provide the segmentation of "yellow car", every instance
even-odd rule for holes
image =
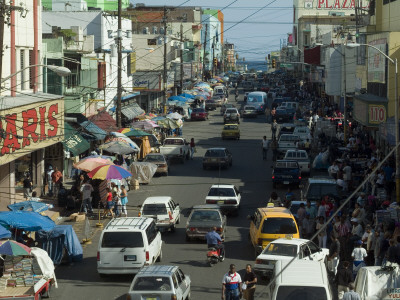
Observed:
[[[257,208],[253,216],[249,216],[250,222],[250,230],[249,234],[251,242],[255,249],[257,255],[261,253],[264,248],[271,242],[277,239],[286,237],[289,235],[293,238],[300,238],[299,231],[295,218],[289,210],[283,207],[274,207],[273,203],[269,203],[267,207]]]
[[[228,139],[228,138],[240,140],[240,130],[238,125],[236,124],[225,124],[221,133],[222,139]]]

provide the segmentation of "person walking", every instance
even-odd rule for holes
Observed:
[[[195,151],[195,145],[194,138],[191,138],[190,143],[190,157],[192,161],[193,159],[193,158]]]
[[[263,160],[267,160],[268,151],[270,142],[270,141],[266,139],[268,138],[265,136],[263,136],[262,145],[262,152]]]
[[[277,138],[273,138],[270,144],[270,147],[272,151],[273,156],[272,159],[273,161],[277,161],[276,160],[278,156],[278,143],[276,139]]]
[[[246,267],[246,272],[243,278],[243,281],[246,286],[243,293],[243,298],[246,300],[254,300],[255,288],[256,290],[257,277],[255,273],[254,273],[250,264],[247,264]],[[243,285],[242,288],[243,290]]]
[[[274,119],[272,124],[271,124],[272,140],[275,140],[276,138],[276,134],[278,125],[276,119]]]
[[[86,215],[86,213],[92,214],[93,213],[92,202],[92,193],[94,190],[92,186],[89,181],[90,180],[85,180],[83,184],[80,189],[80,191],[82,194],[82,207],[83,211]]]
[[[48,186],[48,195],[51,197],[53,194],[53,189],[52,174],[54,171],[52,166],[50,165],[48,168],[48,170],[46,174],[46,179]]]
[[[302,226],[303,234],[303,238],[308,239],[310,239],[313,234],[314,230],[313,222],[314,221],[310,220],[310,213],[306,212],[305,218],[303,220]]]
[[[112,196],[113,200],[114,208],[115,217],[119,217],[121,212],[120,211],[121,203],[120,196],[119,192],[115,191],[112,191]]]
[[[299,232],[302,238],[302,232],[303,232],[302,228],[303,220],[305,219],[306,213],[305,207],[304,203],[300,203],[299,207],[297,211],[297,216],[298,222]]]
[[[29,200],[30,196],[31,198],[32,186],[32,181],[29,174],[28,173],[23,181],[23,184],[24,196],[26,200]]]
[[[338,286],[338,300],[342,300],[345,293],[349,291],[348,285],[352,282],[352,271],[349,269],[350,263],[346,261],[345,260],[342,264],[341,268],[339,270],[336,275],[336,282]]]
[[[343,298],[343,300],[361,300],[360,295],[356,292],[354,291],[355,287],[354,282],[350,282],[348,286],[349,287],[349,291],[344,293]]]
[[[327,240],[327,234],[325,225],[324,220],[325,222],[325,217],[323,216],[319,216],[318,219],[318,221],[316,225],[316,229],[318,232],[321,228],[325,228],[318,234],[318,240],[320,249],[321,248],[326,248]]]
[[[354,278],[357,274],[358,270],[362,267],[366,266],[364,259],[367,257],[367,253],[365,249],[362,247],[363,243],[360,239],[359,241],[356,242],[356,245],[352,252],[351,257],[354,259],[353,264],[353,272]]]
[[[127,191],[125,187],[125,185],[121,185],[121,191],[120,195],[121,203],[121,211],[124,216],[127,217],[127,208],[126,206],[128,202]]]
[[[112,197],[112,193],[110,188],[108,188],[106,189],[107,193],[106,202],[106,207],[103,214],[103,219],[105,216],[106,218],[108,214],[111,214],[112,218],[114,218],[114,212],[112,211],[113,205]]]
[[[328,267],[327,265],[328,270],[332,272],[335,276],[336,275],[339,262],[340,244],[340,243],[337,238],[334,234],[331,234],[331,238],[332,242],[330,247],[329,250],[329,254],[327,259],[328,261]]]
[[[241,282],[242,284],[241,276],[236,271],[236,267],[233,263],[230,266],[229,272],[226,273],[223,278],[222,283],[222,292],[221,299],[226,300],[238,300],[242,298],[242,291]]]
[[[53,195],[56,199],[58,197],[58,193],[60,189],[60,187],[62,183],[62,179],[63,175],[62,176],[61,170],[60,172],[56,166],[54,169],[54,171],[51,176],[53,184],[53,191],[54,191]]]

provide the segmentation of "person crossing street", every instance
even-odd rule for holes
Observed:
[[[231,264],[230,267],[229,272],[224,275],[222,282],[222,294],[221,299],[226,300],[238,300],[242,298],[242,289],[241,285],[242,281],[240,274],[236,273],[236,268],[234,264]]]

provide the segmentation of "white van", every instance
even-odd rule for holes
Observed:
[[[213,95],[224,95],[225,98],[227,95],[227,90],[225,86],[217,86],[214,88]]]
[[[136,217],[126,217],[124,218],[116,218],[110,221],[101,234],[98,247],[97,258],[97,271],[101,276],[107,274],[136,274],[143,265],[150,265],[156,261],[161,261],[162,257],[162,245],[161,234],[157,229],[155,222],[152,218]]]
[[[275,264],[275,268],[274,273],[275,281],[270,284],[269,295],[267,299],[278,300],[290,300],[294,299],[311,300],[332,300],[332,294],[329,283],[325,264],[323,262],[304,260],[294,260],[293,262],[282,260],[278,260]]]

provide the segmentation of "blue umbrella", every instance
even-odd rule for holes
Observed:
[[[7,228],[12,228],[19,229],[27,231],[37,231],[42,229],[47,231],[53,229],[55,225],[54,221],[47,217],[35,212],[19,211],[10,211],[8,212],[0,212],[0,225],[1,225]]]
[[[22,202],[17,203],[9,205],[8,204],[8,208],[12,211],[25,211],[42,212],[48,210],[49,208],[47,204],[42,202],[34,201],[24,201]]]
[[[11,237],[11,232],[2,226],[0,226],[0,239],[12,238]]]
[[[150,120],[155,121],[164,120],[165,118],[166,117],[159,116],[157,117],[155,117]]]
[[[194,95],[186,93],[181,94],[178,96],[180,96],[191,99],[195,97]]]
[[[174,100],[181,101],[185,101],[187,100],[183,97],[179,96],[172,96],[168,98],[169,101]]]

